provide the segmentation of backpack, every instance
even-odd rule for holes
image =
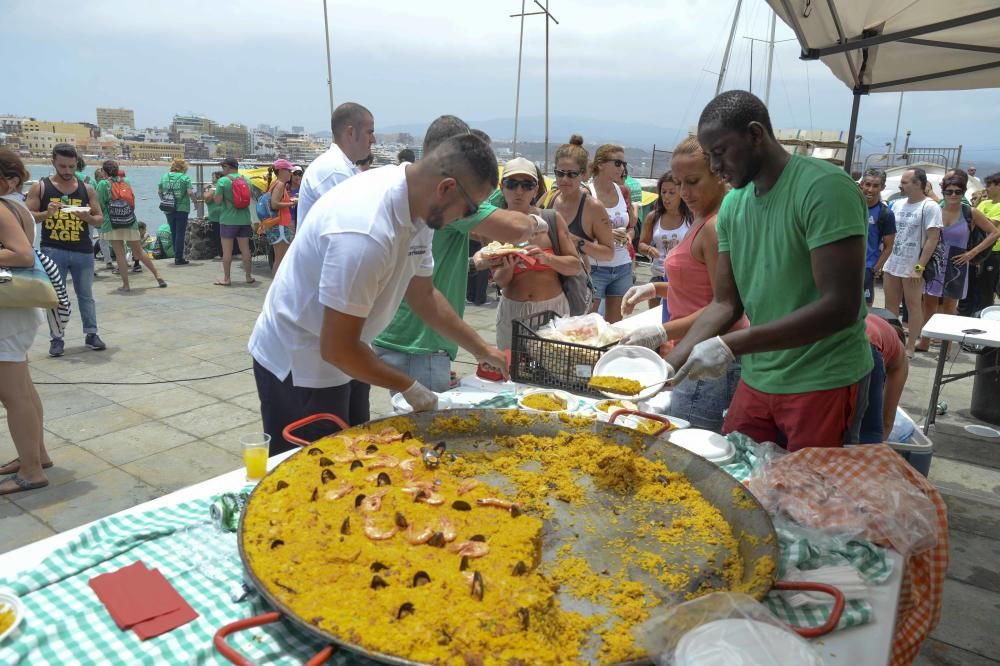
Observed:
[[[164,187],[163,181],[161,181],[161,190],[159,208],[162,212],[169,213],[175,212],[176,208],[176,195],[174,191],[174,185],[176,181],[167,173],[165,179],[168,187]]]
[[[590,275],[589,267],[584,260],[578,257],[582,269],[576,275],[570,276],[559,275],[560,280],[569,305],[571,316],[577,316],[586,314],[590,311],[594,290]],[[556,212],[551,209],[541,209],[541,218],[548,224],[548,233],[554,254],[562,255],[559,239]]]
[[[884,201],[879,201],[879,210],[878,217],[876,222],[879,239],[882,239],[887,233],[886,229],[888,225],[888,219],[890,208]]]
[[[129,183],[119,179],[111,182],[111,196],[108,208],[108,212],[112,228],[129,228],[135,223],[135,202],[134,193]]]
[[[257,200],[256,207],[256,212],[257,216],[260,221],[262,229],[267,230],[277,224],[279,220],[278,213],[271,208],[272,194],[271,192],[278,181],[274,181],[268,191],[260,196]]]
[[[962,203],[962,214],[970,229],[967,251],[971,251],[973,249],[985,240],[989,234],[974,224],[973,214],[971,205]],[[988,246],[969,262],[974,265],[980,265],[991,256],[993,250],[992,246]]]
[[[245,209],[250,206],[251,198],[251,193],[249,185],[245,178],[241,176],[231,177],[231,184],[232,204],[235,209]]]

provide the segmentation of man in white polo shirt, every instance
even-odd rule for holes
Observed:
[[[300,233],[304,221],[310,209],[320,197],[335,186],[351,177],[360,173],[357,162],[366,158],[371,154],[371,147],[375,142],[374,122],[373,116],[369,110],[357,103],[347,102],[337,106],[332,115],[331,127],[333,135],[333,142],[329,148],[308,166],[299,190],[296,226],[296,234]]]
[[[401,392],[415,411],[435,410],[438,398],[432,391],[377,358],[369,344],[390,321],[404,298],[412,309],[442,335],[468,350],[479,361],[506,370],[506,360],[499,350],[486,344],[457,314],[432,283],[433,263],[431,243],[434,230],[473,214],[497,186],[497,170],[494,152],[480,138],[467,134],[449,139],[418,163],[378,168],[354,177],[323,196],[311,209],[306,226],[284,260],[288,266],[276,275],[250,339],[249,350],[252,355],[265,432],[271,435],[271,454],[292,448],[282,435],[283,427],[305,416],[323,412],[335,414],[351,425],[369,421],[369,388],[371,384]]]

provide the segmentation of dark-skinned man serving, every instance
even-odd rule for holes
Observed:
[[[834,447],[856,441],[873,363],[864,323],[863,283],[865,264],[866,204],[854,181],[840,168],[814,158],[789,155],[775,138],[767,109],[760,99],[745,91],[727,91],[708,103],[699,120],[698,139],[709,155],[711,168],[735,188],[724,199],[717,220],[719,247],[714,299],[683,339],[666,358],[672,369],[678,368],[673,383],[692,378],[721,376],[738,355],[744,370],[723,426],[724,433],[740,432],[758,441],[774,441],[793,451],[808,446]],[[745,311],[752,325],[748,328],[729,331]]]

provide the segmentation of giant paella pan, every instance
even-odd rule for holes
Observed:
[[[510,410],[455,410],[381,419],[308,444],[275,468],[254,488],[239,526],[239,553],[251,581],[277,611],[220,628],[214,644],[233,663],[247,663],[224,641],[228,633],[284,618],[331,645],[309,663],[322,663],[338,647],[389,664],[620,664],[648,662],[631,632],[657,605],[678,603],[713,591],[741,591],[760,599],[773,587],[778,545],[769,516],[743,486],[713,464],[662,439],[612,424]]]

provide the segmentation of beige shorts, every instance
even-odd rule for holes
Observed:
[[[570,316],[569,302],[564,293],[551,299],[540,301],[517,301],[502,297],[497,308],[496,347],[501,350],[511,349],[513,330],[513,322],[536,313],[551,310],[562,316]]]
[[[101,240],[112,241],[139,241],[141,238],[138,229],[132,228],[120,228],[105,232],[103,230],[100,234]]]

